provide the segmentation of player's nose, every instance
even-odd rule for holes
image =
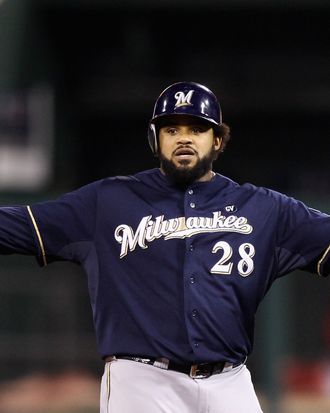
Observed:
[[[185,144],[190,143],[192,142],[192,138],[190,134],[187,132],[181,132],[178,136],[177,144]]]

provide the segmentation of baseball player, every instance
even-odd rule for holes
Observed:
[[[131,176],[102,179],[52,201],[26,206],[4,207],[0,209],[0,244],[2,253],[34,254],[42,267],[58,259],[80,263],[87,273],[90,297],[100,355],[106,361],[101,386],[101,413],[254,413],[262,412],[245,362],[252,350],[255,312],[274,280],[299,268],[323,277],[330,274],[330,217],[278,192],[248,184],[241,185],[226,177],[212,171],[212,163],[224,149],[229,139],[230,129],[223,121],[217,97],[205,86],[191,82],[180,82],[167,87],[157,99],[148,130],[149,143],[154,154],[159,158],[160,168],[144,171]]]

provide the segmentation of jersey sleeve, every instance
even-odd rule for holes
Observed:
[[[280,198],[280,205],[278,218],[277,247],[279,277],[296,269],[301,269],[324,276],[328,276],[330,272],[330,216],[307,206],[301,202],[283,195]]]
[[[27,207],[30,225],[33,235],[39,264],[44,266],[53,261],[62,260],[66,260],[81,263],[86,256],[93,242],[96,216],[97,202],[97,191],[98,183],[93,183],[77,190],[66,194],[54,201],[42,202]]]

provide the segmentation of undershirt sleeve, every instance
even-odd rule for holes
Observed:
[[[38,248],[35,242],[33,231],[31,231],[30,219],[27,210],[27,206],[2,206],[0,209],[0,254],[13,254],[15,253],[27,255],[34,255],[38,254]]]

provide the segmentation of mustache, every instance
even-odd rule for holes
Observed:
[[[195,155],[197,154],[197,151],[195,149],[188,145],[180,145],[180,146],[176,148],[173,152],[173,155],[180,155],[184,154]]]

